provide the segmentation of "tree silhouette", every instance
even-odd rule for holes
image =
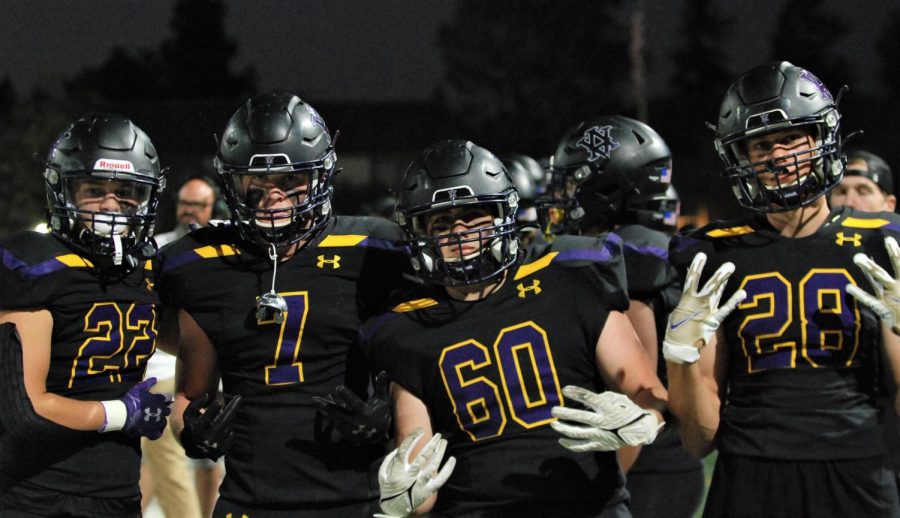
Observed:
[[[824,1],[816,0],[792,0],[785,3],[783,8],[777,17],[779,21],[774,34],[772,59],[778,61],[785,60],[811,71],[825,83],[834,93],[853,76],[852,70],[847,60],[837,55],[835,48],[847,31],[849,25],[837,15],[827,12]]]
[[[14,231],[32,227],[38,223],[46,221],[46,199],[42,174],[44,170],[43,164],[47,153],[55,138],[75,117],[71,103],[66,102],[59,96],[37,89],[14,106],[8,117],[9,123],[0,125],[0,149],[4,149],[4,158],[0,163],[0,174],[6,180],[0,184],[0,196],[5,202],[0,204],[0,236]]]
[[[173,37],[163,43],[160,51],[172,97],[189,98],[211,98],[232,97],[252,93],[256,75],[250,67],[237,74],[231,72],[231,63],[237,55],[237,45],[225,35],[224,22],[227,8],[222,0],[178,0],[171,23]]]
[[[130,51],[120,47],[115,48],[107,59],[97,67],[89,68],[66,83],[66,89],[72,95],[86,96],[95,93],[106,100],[192,99],[230,98],[254,93],[255,73],[250,67],[239,73],[231,73],[231,63],[237,54],[237,46],[225,35],[224,22],[226,11],[225,4],[220,0],[179,0],[175,5],[171,24],[173,35],[162,43],[159,49],[141,49]]]
[[[611,14],[622,3],[618,0],[609,0],[580,3],[545,0],[492,1],[462,0],[453,20],[441,29],[439,46],[444,64],[444,80],[438,91],[440,101],[463,136],[492,149],[516,151],[539,155],[550,153],[567,128],[581,120],[604,113],[619,112],[626,96],[628,61],[626,32],[621,21]]]
[[[0,120],[7,119],[11,113],[16,102],[16,92],[8,73],[0,83]]]
[[[670,82],[671,90],[681,105],[688,104],[688,111],[707,117],[716,113],[722,96],[735,77],[727,65],[728,59],[725,52],[726,36],[731,33],[732,20],[718,13],[712,0],[686,0],[683,9],[683,43],[677,47],[673,57],[676,68],[674,76]]]
[[[675,67],[667,95],[653,105],[650,123],[666,140],[673,154],[673,181],[680,194],[684,213],[694,213],[708,209],[715,218],[724,217],[734,213],[736,203],[726,181],[719,176],[723,166],[712,148],[714,133],[706,127],[705,122],[715,123],[722,98],[735,75],[729,68],[725,50],[733,21],[719,12],[712,0],[686,0],[682,9],[682,42],[673,50],[672,57]]]

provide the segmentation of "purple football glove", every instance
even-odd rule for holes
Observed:
[[[162,434],[167,424],[167,417],[171,411],[169,407],[170,401],[165,395],[152,393],[148,390],[156,383],[157,379],[151,377],[133,386],[118,400],[105,401],[101,402],[106,413],[106,421],[99,431],[106,432],[121,430],[132,436],[143,436],[153,440],[158,439]]]

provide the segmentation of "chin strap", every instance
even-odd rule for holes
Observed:
[[[121,237],[119,234],[115,233],[112,236],[114,247],[113,261],[116,266],[121,265],[123,260],[123,249]]]

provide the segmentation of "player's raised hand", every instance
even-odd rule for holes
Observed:
[[[570,385],[563,388],[563,394],[567,399],[575,401],[585,406],[589,410],[582,410],[560,406],[552,407],[551,414],[560,420],[551,423],[551,427],[565,437],[558,440],[563,447],[576,452],[605,451],[614,451],[625,447],[652,443],[662,425],[651,412],[640,407],[623,394],[609,391],[598,394],[579,387]]]
[[[339,432],[347,439],[355,444],[384,442],[390,430],[392,416],[389,399],[387,374],[382,370],[375,378],[373,396],[366,402],[362,401],[355,393],[345,386],[338,386],[334,392],[326,397],[312,397],[313,401],[329,418]]]
[[[387,455],[380,466],[378,477],[381,495],[379,503],[384,514],[376,514],[375,518],[405,518],[412,515],[415,510],[440,489],[452,474],[456,461],[454,457],[449,457],[442,468],[438,471],[448,443],[439,433],[434,435],[414,458],[410,459],[412,452],[424,433],[423,428],[417,428],[403,440],[399,447]]]
[[[723,321],[746,297],[745,290],[737,290],[721,308],[719,304],[728,280],[736,267],[730,262],[723,263],[700,290],[699,281],[707,259],[706,254],[700,252],[694,258],[688,270],[682,296],[677,306],[669,316],[663,346],[663,354],[666,360],[676,363],[695,363],[700,357],[699,350],[709,343],[711,338]]]
[[[133,386],[120,399],[101,402],[106,416],[104,424],[99,430],[100,432],[123,431],[129,435],[146,437],[152,440],[158,439],[162,434],[167,424],[167,417],[171,411],[169,407],[171,400],[164,395],[150,392],[150,388],[156,384],[156,378],[151,377]]]
[[[854,255],[854,263],[861,268],[871,284],[875,292],[875,296],[868,293],[858,286],[853,284],[848,284],[846,288],[847,293],[855,298],[859,303],[872,309],[886,325],[890,327],[895,334],[900,334],[900,279],[897,278],[900,273],[900,247],[894,237],[885,237],[885,246],[892,265],[893,275],[890,274],[870,257],[862,253]]]
[[[241,396],[226,396],[227,403],[223,405],[217,398],[210,403],[210,394],[203,394],[188,405],[183,414],[184,426],[180,439],[188,457],[196,459],[209,459],[214,461],[226,453],[230,447],[233,439],[233,433],[232,424],[236,416],[241,403]]]

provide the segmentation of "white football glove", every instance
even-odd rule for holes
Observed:
[[[855,264],[860,267],[872,285],[876,295],[871,295],[855,284],[848,284],[846,288],[847,293],[852,296],[861,304],[865,305],[875,312],[884,323],[890,327],[895,334],[900,334],[900,281],[895,276],[900,275],[900,247],[894,237],[885,237],[885,246],[892,264],[894,276],[890,274],[870,257],[862,253],[858,253],[854,257]]]
[[[666,360],[676,363],[695,363],[700,357],[700,349],[707,345],[722,322],[746,297],[746,291],[737,290],[720,309],[719,304],[728,279],[735,270],[734,264],[730,262],[723,263],[702,288],[698,290],[699,280],[707,259],[706,254],[701,252],[694,257],[687,274],[682,296],[677,306],[669,316],[663,344],[663,354]]]
[[[424,433],[423,428],[417,428],[402,441],[401,445],[386,456],[380,466],[378,476],[380,491],[380,506],[384,514],[376,514],[375,518],[405,518],[411,516],[416,508],[439,490],[450,476],[455,466],[456,461],[454,457],[449,457],[441,470],[438,470],[448,443],[439,433],[435,434],[411,462],[409,457]]]
[[[559,406],[552,407],[551,414],[560,420],[551,423],[551,427],[566,437],[558,440],[563,447],[576,452],[605,451],[614,451],[624,447],[652,443],[662,425],[651,412],[640,407],[623,394],[610,391],[597,394],[580,387],[570,385],[563,388],[563,396],[580,403],[591,410],[581,410]]]

